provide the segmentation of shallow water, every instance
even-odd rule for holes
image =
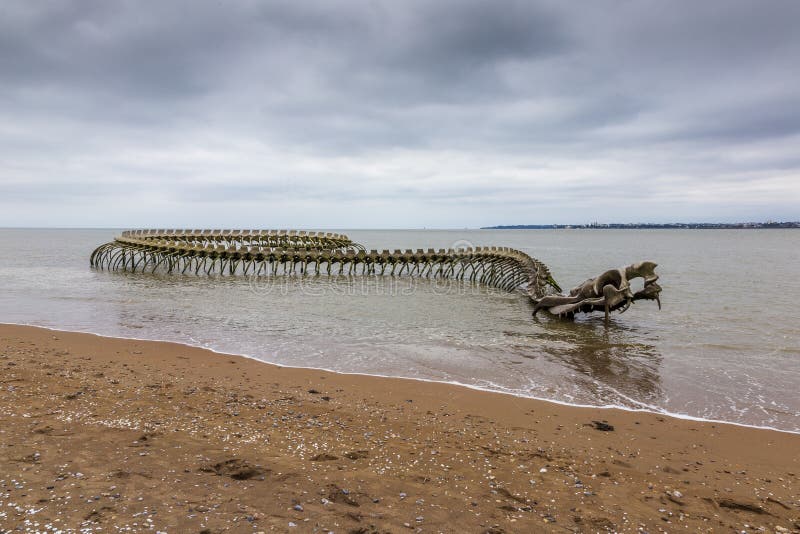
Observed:
[[[512,246],[545,262],[562,287],[569,288],[607,269],[645,259],[657,261],[664,307],[661,312],[653,302],[639,302],[623,315],[614,314],[607,328],[601,314],[581,318],[573,323],[546,318],[532,319],[528,297],[462,283],[435,282],[403,278],[267,279],[97,272],[89,268],[88,256],[96,246],[113,238],[119,231],[0,229],[0,322],[23,323],[116,336],[179,341],[287,365],[317,367],[340,371],[434,379],[575,404],[616,405],[800,432],[800,326],[795,309],[800,290],[800,230],[497,230],[429,231],[343,230],[354,240],[372,248],[444,248],[457,244]]]

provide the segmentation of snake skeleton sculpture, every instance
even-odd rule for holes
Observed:
[[[289,230],[126,230],[112,241],[96,248],[89,258],[93,268],[134,272],[153,272],[265,276],[350,275],[387,275],[465,280],[509,291],[522,290],[533,300],[535,316],[541,309],[562,317],[572,318],[579,312],[605,311],[606,320],[610,311],[617,310],[623,312],[636,300],[656,300],[660,306],[660,287],[656,282],[655,263],[647,261],[608,271],[585,282],[564,295],[545,264],[520,251],[505,247],[468,247],[452,249],[382,250],[367,250],[343,234]],[[638,277],[644,278],[644,289],[633,293],[629,281]]]

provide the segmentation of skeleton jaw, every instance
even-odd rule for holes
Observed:
[[[604,311],[607,320],[610,311],[618,310],[623,314],[635,300],[655,300],[661,309],[660,294],[662,288],[656,282],[659,278],[654,270],[657,264],[650,261],[644,261],[621,268],[609,270],[571,290],[569,295],[549,295],[540,299],[534,299],[534,317],[542,308],[555,315],[571,318],[578,312],[589,313],[596,311]],[[635,293],[631,291],[630,281],[636,278],[644,278],[644,288]]]

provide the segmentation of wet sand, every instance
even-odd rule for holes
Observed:
[[[373,533],[394,532],[464,532],[735,531],[800,532],[800,435],[622,411],[570,407],[443,384],[285,368],[171,343],[126,340],[0,324],[0,532],[26,531],[297,532]]]

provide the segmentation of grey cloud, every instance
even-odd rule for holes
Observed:
[[[752,203],[726,186],[747,182],[774,201],[774,211],[799,216],[800,184],[795,146],[800,132],[800,74],[794,65],[800,54],[800,4],[791,1],[633,2],[610,0],[579,5],[553,1],[390,1],[218,2],[207,0],[144,3],[104,0],[37,3],[11,0],[0,7],[0,206],[22,199],[62,218],[81,220],[80,199],[115,198],[133,191],[179,208],[188,202],[234,204],[281,198],[294,205],[324,201],[439,206],[435,221],[451,217],[455,226],[511,216],[497,206],[512,205],[524,217],[523,202],[562,206],[613,190],[618,200],[594,204],[590,220],[617,219],[620,201],[646,207],[661,197],[673,211],[633,210],[628,216],[668,220],[683,212],[711,213],[687,201],[675,207],[679,187],[722,192],[716,212],[734,219]],[[485,208],[490,214],[464,216],[458,203]],[[362,226],[410,225],[365,220]],[[66,205],[60,212],[45,208],[60,199]]]

